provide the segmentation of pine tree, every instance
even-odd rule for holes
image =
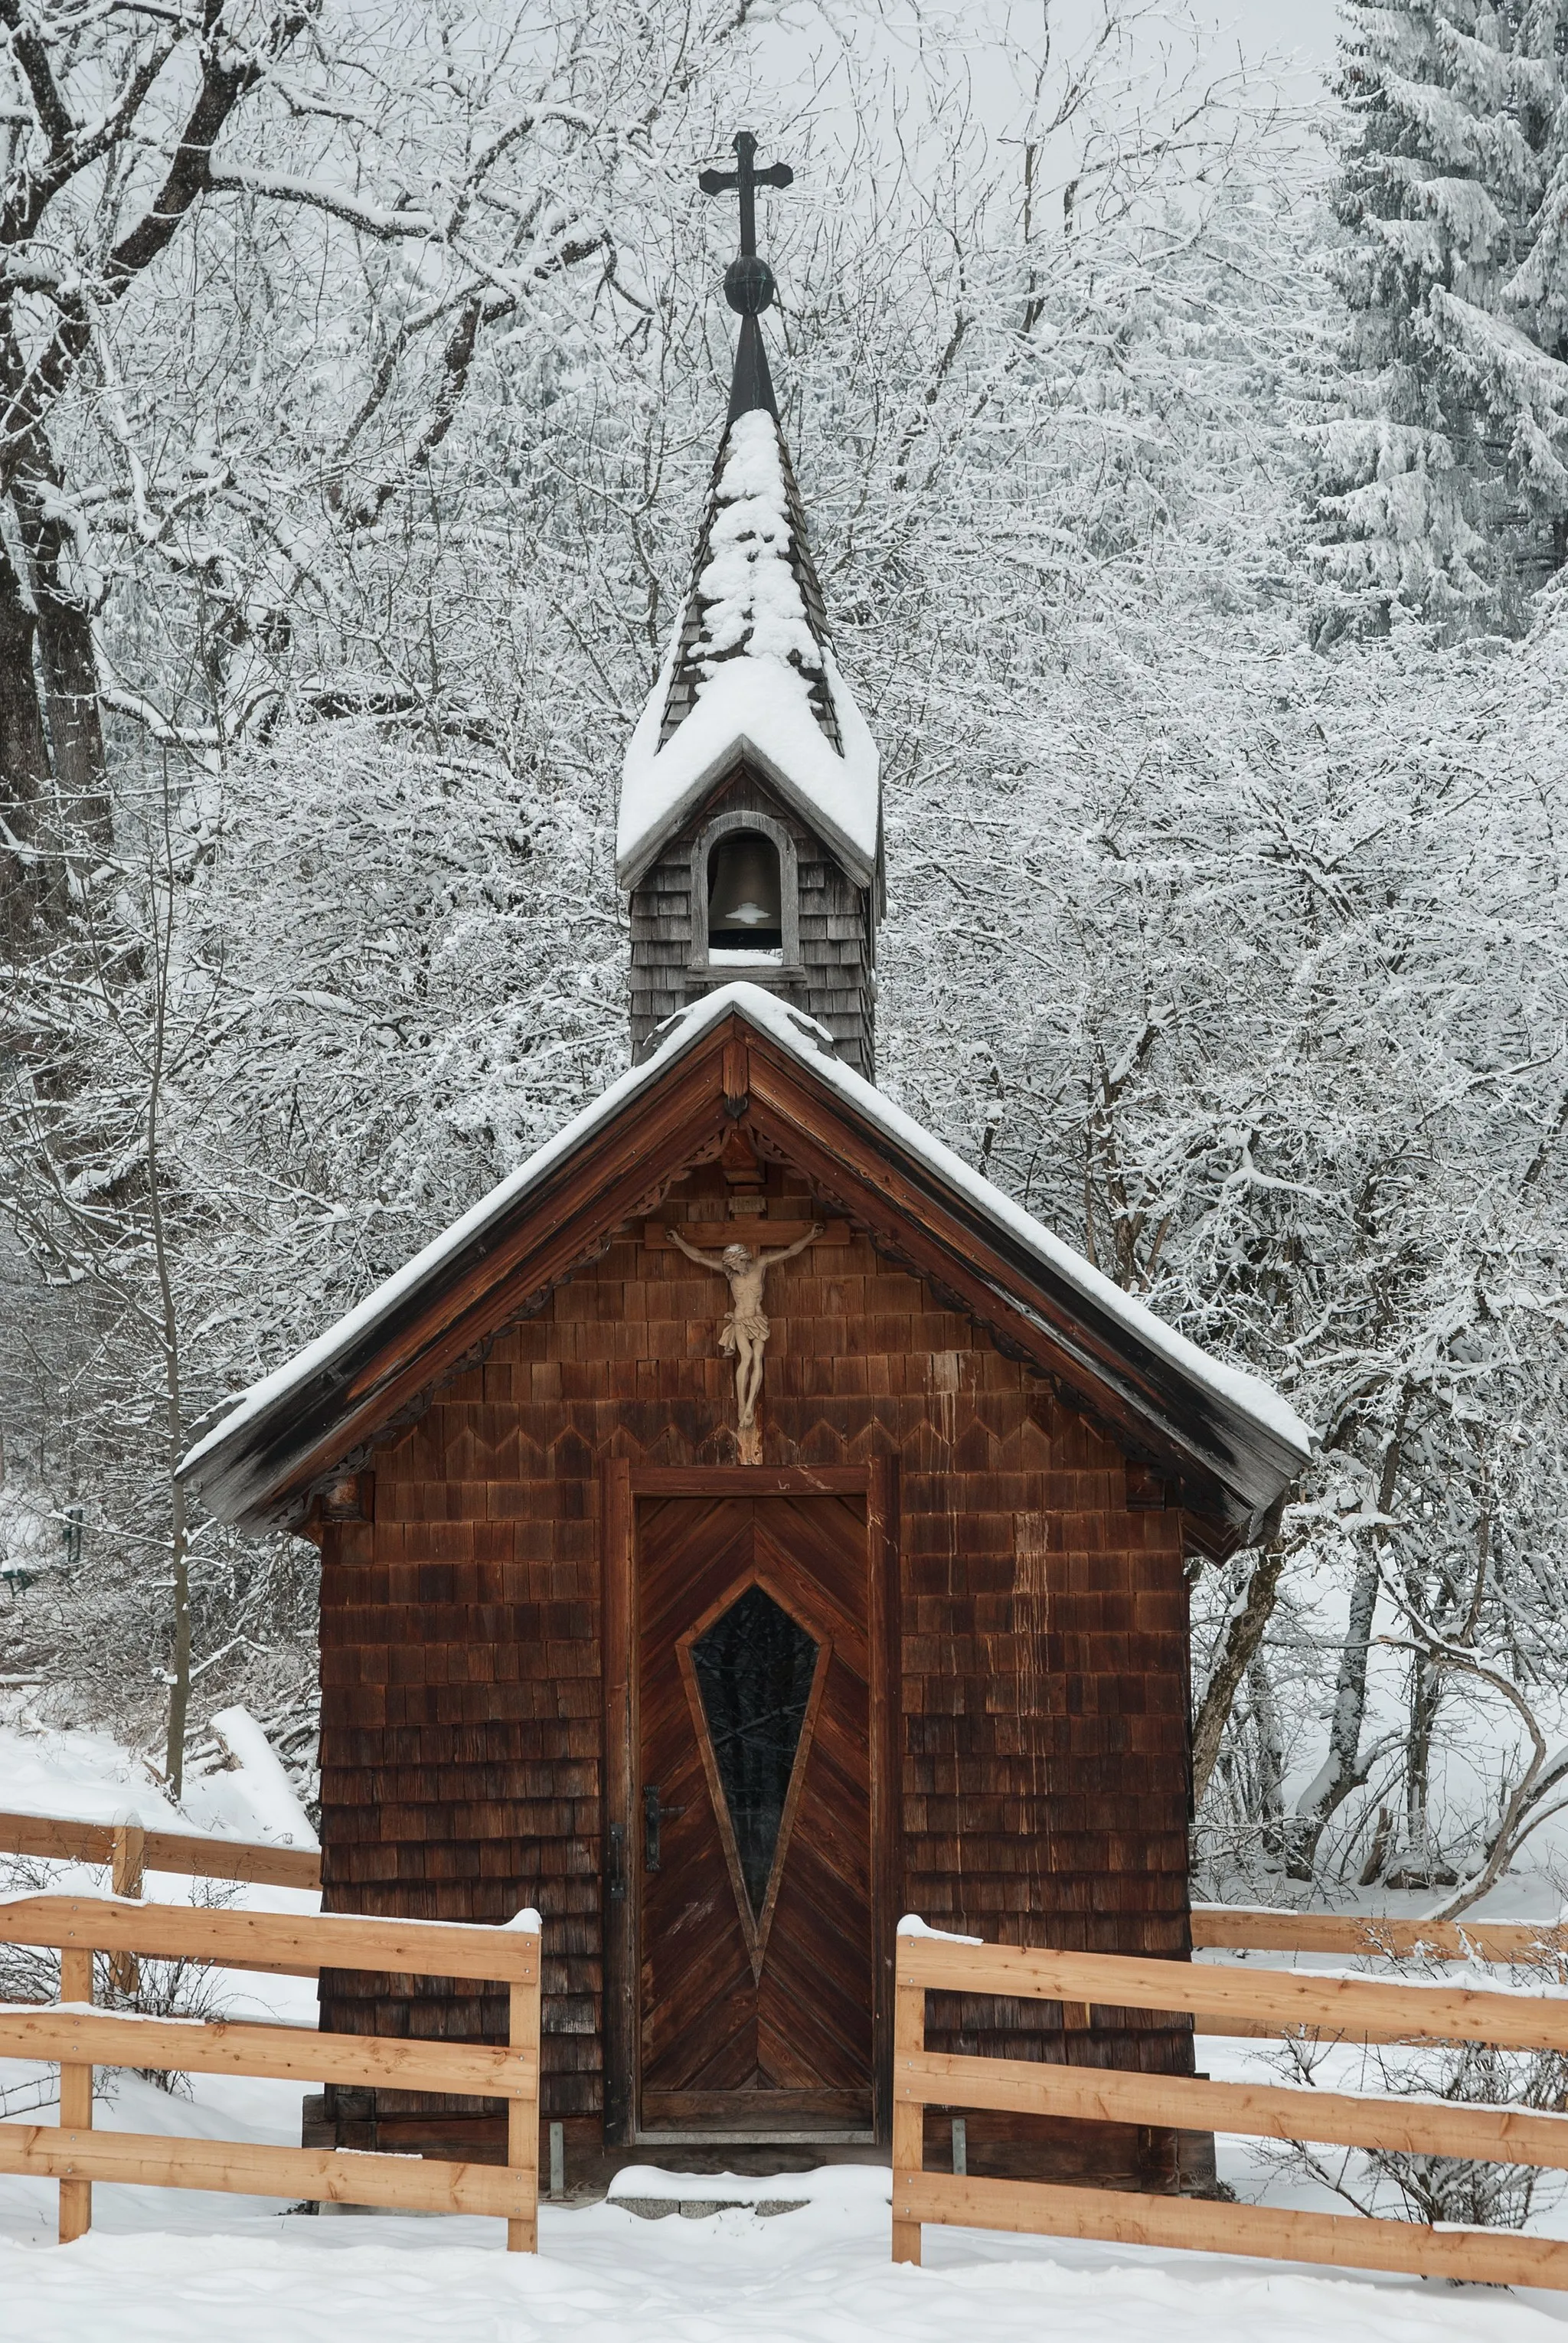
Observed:
[[[1315,427],[1323,585],[1319,635],[1386,628],[1399,608],[1417,612],[1447,632],[1523,622],[1530,593],[1568,554],[1568,121],[1562,71],[1568,0],[1396,0],[1389,6],[1352,5],[1338,87],[1348,118],[1335,208],[1352,236],[1334,266],[1351,310],[1349,413]]]

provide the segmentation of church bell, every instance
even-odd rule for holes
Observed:
[[[779,857],[773,843],[760,833],[737,832],[719,840],[710,857],[708,919],[709,948],[756,952],[779,950],[782,943],[781,890]]]

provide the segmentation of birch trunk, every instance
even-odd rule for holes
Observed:
[[[1317,1775],[1299,1801],[1284,1832],[1287,1869],[1292,1879],[1312,1880],[1319,1843],[1326,1823],[1362,1778],[1357,1765],[1365,1710],[1368,1654],[1380,1584],[1377,1551],[1369,1545],[1357,1570],[1341,1658],[1327,1754]]]

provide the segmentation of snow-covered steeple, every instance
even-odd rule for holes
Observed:
[[[716,781],[739,761],[750,761],[829,842],[864,885],[873,883],[879,844],[879,782],[877,748],[835,662],[798,489],[780,427],[766,407],[743,410],[726,428],[697,546],[692,586],[658,680],[632,737],[624,765],[617,849],[618,876],[628,887]]]
[[[774,294],[771,272],[751,247],[750,189],[757,184],[788,185],[788,170],[754,171],[755,138],[737,136],[738,174],[704,173],[705,190],[740,187],[743,251],[725,275],[726,297],[741,320],[729,413],[697,541],[691,587],[625,758],[617,837],[617,874],[632,896],[634,1047],[641,1051],[660,1020],[747,963],[746,972],[818,1014],[861,1071],[871,1071],[874,937],[881,886],[879,752],[835,660],[798,486],[781,428],[759,318]],[[728,924],[717,947],[708,930],[724,838],[747,841],[753,870],[764,839],[777,860],[780,911],[767,910],[765,948],[738,954]]]

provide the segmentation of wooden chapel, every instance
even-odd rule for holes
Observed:
[[[889,2150],[893,1935],[900,1915],[1001,1941],[1181,1957],[1188,1954],[1189,1561],[1252,1541],[1307,1457],[1307,1433],[1274,1393],[1189,1344],[930,1137],[874,1088],[875,945],[884,883],[877,750],[838,669],[758,323],[772,288],[748,232],[725,288],[741,320],[734,387],[681,619],[625,761],[617,857],[630,904],[632,1069],[463,1219],[218,1422],[181,1468],[223,1519],[307,1535],[321,1548],[321,1832],[327,1909],[498,1922],[529,1903],[544,1915],[544,2121],[562,2123],[572,2179],[635,2161],[766,2168]],[[1191,2027],[1153,2015],[933,1996],[930,2046],[1190,2073]],[[1177,2137],[970,2114],[969,2170],[1179,2185]],[[468,2156],[504,2153],[498,2105],[340,2090],[309,2105],[308,2138]],[[442,1980],[326,1975],[320,2021],[328,2029],[505,2039],[503,1996]],[[737,140],[748,231],[752,141]],[[930,2116],[931,2160],[951,2153],[937,2114]]]

